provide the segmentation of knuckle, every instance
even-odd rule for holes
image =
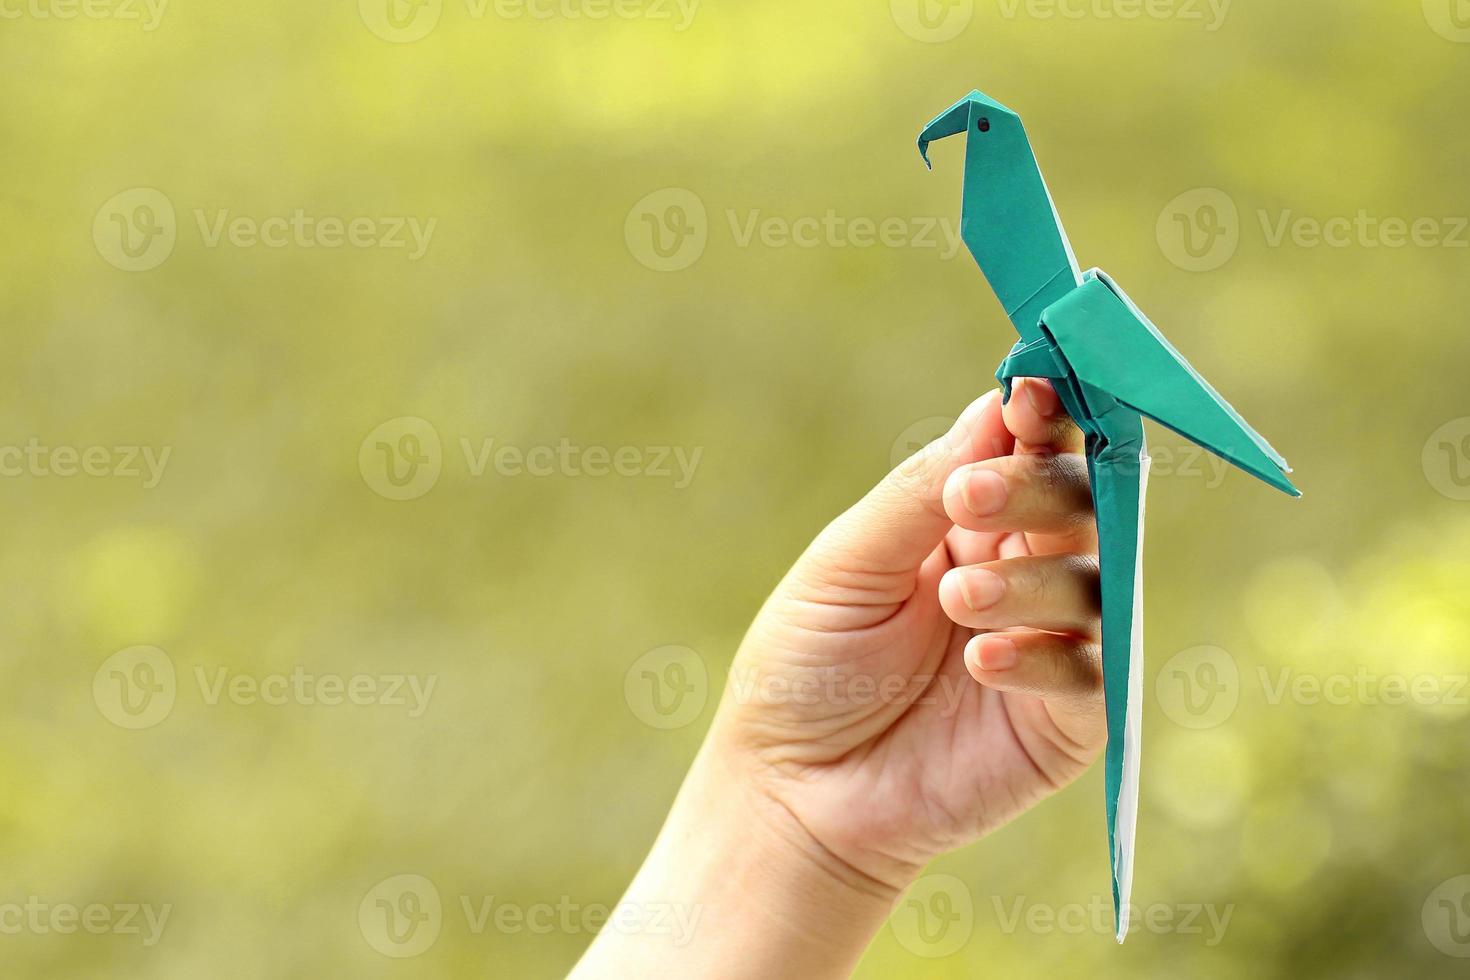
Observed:
[[[1100,568],[1098,555],[1078,554],[1069,556],[1067,560],[1071,577],[1077,590],[1085,602],[1089,620],[1101,615]]]
[[[1059,485],[1071,487],[1088,485],[1088,473],[1085,459],[1078,453],[1057,453],[1047,459],[1047,470],[1049,478]]]
[[[1064,598],[1071,590],[1065,561],[1050,557],[1026,559],[1021,572],[1017,577],[1022,600],[1028,608],[1035,610],[1053,606],[1059,598]]]
[[[1071,669],[1073,681],[1078,689],[1089,696],[1100,696],[1103,691],[1103,679],[1100,644],[1091,642],[1086,642],[1078,645],[1073,656],[1067,658]]]
[[[1040,480],[1048,507],[1069,526],[1076,526],[1090,522],[1093,517],[1093,505],[1085,460],[1076,454],[1058,454],[1049,458],[1043,465]]]

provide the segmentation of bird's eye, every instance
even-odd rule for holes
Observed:
[[[988,132],[990,128],[990,124],[988,118],[982,116],[977,122],[977,129],[981,132]]]

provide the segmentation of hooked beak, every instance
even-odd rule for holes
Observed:
[[[917,141],[918,149],[927,167],[932,170],[927,151],[930,143],[939,139],[965,132],[971,124],[974,111],[978,106],[981,111],[994,111],[1014,115],[1011,110],[977,90],[972,91],[936,117],[922,129]]]
[[[973,97],[979,95],[978,90],[969,94],[937,116],[922,129],[917,141],[918,149],[927,168],[933,170],[928,155],[928,146],[933,141],[965,132],[969,124],[969,109]]]

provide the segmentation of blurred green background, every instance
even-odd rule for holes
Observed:
[[[896,915],[868,952],[860,976],[1459,977],[1470,954],[1470,688],[1470,330],[1470,125],[1470,11],[1464,3],[922,0],[816,3],[626,0],[269,3],[7,0],[0,10],[6,355],[0,362],[0,636],[0,958],[7,976],[546,977],[569,969],[641,860],[707,725],[734,649],[760,601],[815,531],[880,477],[897,454],[984,390],[1014,335],[969,257],[946,242],[959,210],[961,143],[941,143],[926,174],[912,145],[920,125],[974,86],[1021,111],[1082,264],[1104,266],[1296,467],[1297,503],[1196,457],[1156,428],[1147,557],[1148,693],[1136,904],[1156,911],[1120,949],[1111,942],[1100,769],[1023,819],[932,869],[959,904],[941,934]],[[677,692],[641,686],[673,657],[689,670]]]

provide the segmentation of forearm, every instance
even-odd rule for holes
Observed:
[[[723,766],[720,753],[707,744],[697,758],[646,861],[622,900],[624,922],[646,924],[641,928],[619,928],[616,910],[571,975],[579,980],[596,977],[815,978],[848,976],[886,918],[897,893],[830,857],[779,804],[759,795]],[[661,918],[663,927],[645,926]]]

